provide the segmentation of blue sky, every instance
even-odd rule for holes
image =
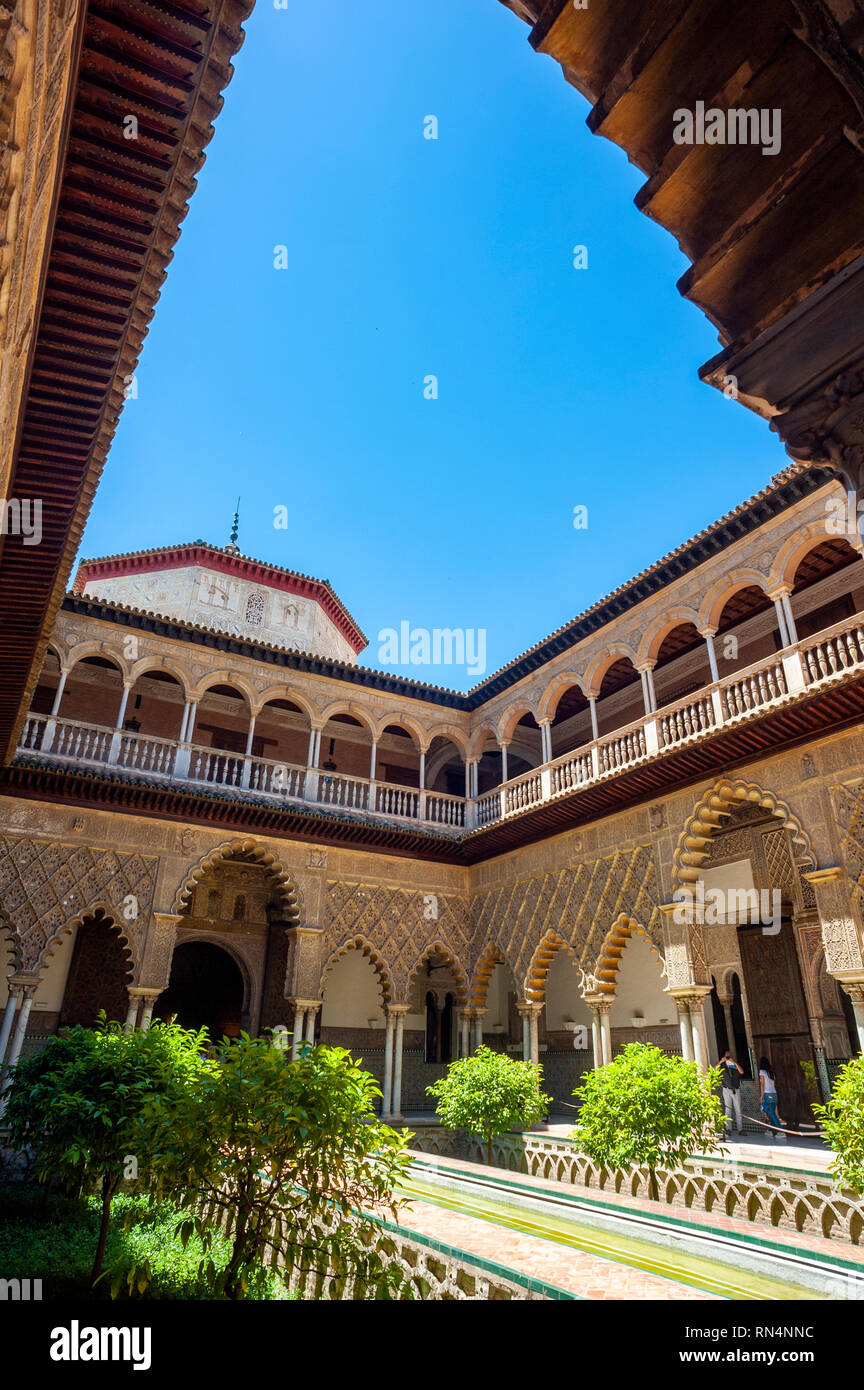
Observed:
[[[697,367],[719,349],[715,330],[674,288],[687,263],[671,236],[636,211],[631,201],[643,178],[618,148],[586,131],[587,104],[527,42],[528,28],[494,0],[440,0],[435,6],[384,0],[372,10],[341,0],[279,10],[258,0],[142,355],[135,399],[127,402],[85,536],[81,555],[94,556],[195,539],[226,544],[237,493],[242,494],[240,544],[246,553],[330,581],[371,641],[360,661],[377,666],[381,628],[485,628],[487,675],[760,488],[787,460],[766,424],[698,381]],[[438,685],[467,688],[477,680],[458,667],[387,667]],[[588,269],[573,269],[573,246],[587,246]],[[274,508],[288,506],[289,529],[273,529]],[[588,506],[588,530],[572,527],[576,505]],[[438,140],[422,138],[427,115],[438,117]],[[438,400],[424,399],[424,379],[438,376]],[[274,269],[276,246],[286,246],[288,269]]]

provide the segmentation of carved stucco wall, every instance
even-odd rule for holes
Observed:
[[[54,942],[86,913],[100,907],[110,915],[128,942],[136,973],[140,965],[155,888],[158,860],[154,857],[82,845],[0,836],[0,907],[12,930],[13,953],[18,970],[34,974],[43,966]]]

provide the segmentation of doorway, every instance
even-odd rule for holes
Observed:
[[[174,1016],[183,1027],[191,1029],[206,1027],[211,1041],[220,1041],[223,1036],[236,1037],[241,1033],[244,989],[242,973],[230,954],[218,945],[208,942],[191,942],[178,945],[174,952],[169,986],[157,1002],[154,1015],[162,1019]]]
[[[757,1066],[762,1054],[768,1057],[775,1072],[778,1096],[778,1111],[791,1129],[796,1129],[802,1120],[812,1120],[809,1094],[802,1062],[814,1062],[808,1016],[798,962],[792,922],[785,918],[778,932],[766,932],[762,925],[739,926],[738,935]]]

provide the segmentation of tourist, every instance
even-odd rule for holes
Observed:
[[[777,1099],[776,1079],[774,1071],[767,1056],[761,1056],[759,1064],[760,1092],[761,1109],[766,1115],[772,1127],[776,1130],[782,1129],[784,1122],[778,1118],[776,1109]]]
[[[727,1050],[719,1062],[722,1068],[722,1092],[724,1108],[727,1120],[730,1128],[734,1112],[738,1136],[743,1135],[743,1128],[740,1089],[742,1070],[732,1056],[731,1051]]]

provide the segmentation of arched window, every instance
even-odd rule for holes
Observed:
[[[247,600],[245,612],[245,618],[248,623],[259,625],[263,623],[264,615],[264,596],[259,592],[254,592],[249,595]]]

